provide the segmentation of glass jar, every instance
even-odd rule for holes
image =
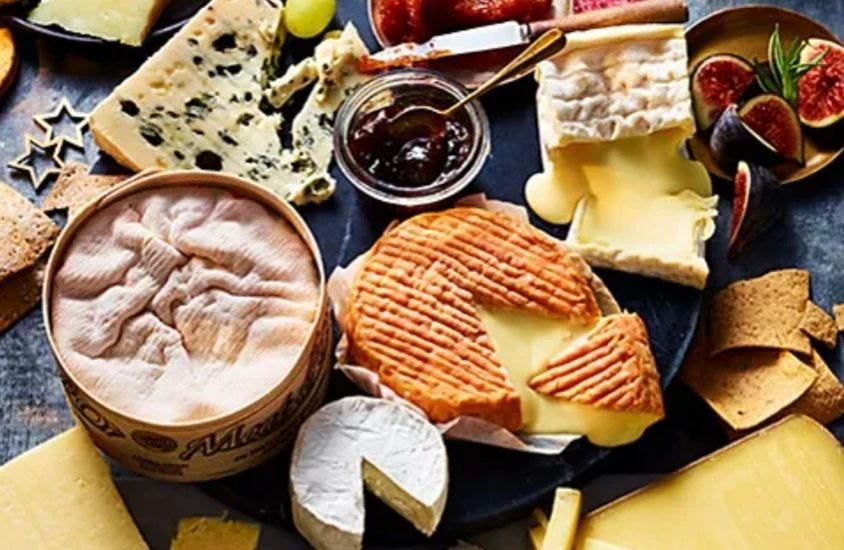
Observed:
[[[417,185],[405,185],[380,179],[356,160],[351,144],[352,134],[361,122],[363,117],[400,102],[415,106],[428,104],[439,108],[449,106],[463,99],[469,92],[459,83],[444,75],[426,70],[410,69],[390,72],[377,76],[356,90],[344,103],[337,116],[334,138],[338,164],[345,175],[359,191],[379,201],[403,208],[419,208],[442,202],[461,191],[473,181],[482,168],[490,152],[490,131],[488,119],[480,103],[476,101],[469,103],[453,116],[465,121],[469,136],[466,141],[468,150],[460,165],[429,184]]]

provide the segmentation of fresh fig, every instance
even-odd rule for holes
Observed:
[[[747,126],[739,117],[736,105],[732,104],[726,108],[716,123],[710,138],[710,147],[715,158],[724,169],[732,173],[735,169],[739,160],[746,159],[756,164],[767,165],[775,164],[779,157],[776,148]]]
[[[746,60],[738,56],[730,54],[715,54],[704,59],[694,68],[691,79],[692,95],[697,123],[700,130],[707,130],[716,122],[726,108],[731,104],[738,103],[755,81],[755,73],[752,64]]]
[[[782,188],[776,176],[766,168],[739,161],[734,182],[734,195],[728,253],[729,258],[734,258],[744,250],[746,246],[770,229],[781,216],[780,199]]]
[[[824,128],[834,124],[844,117],[844,46],[831,41],[812,37],[801,51],[800,62],[804,64],[820,59],[819,63],[802,76],[798,85],[798,112],[801,121],[809,127]]]
[[[782,97],[772,94],[764,94],[753,98],[743,105],[738,111],[739,116],[744,124],[766,142],[772,145],[782,157],[804,164],[804,143],[802,129],[799,118],[793,107]]]

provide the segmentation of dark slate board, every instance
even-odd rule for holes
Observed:
[[[650,473],[670,471],[725,444],[724,436],[713,414],[683,387],[672,387],[668,393],[668,419],[651,429],[640,442],[612,453],[578,441],[560,457],[538,457],[463,443],[450,443],[452,491],[441,531],[448,536],[498,525],[524,512],[560,484],[578,484],[601,471]],[[710,248],[713,288],[775,268],[795,266],[812,269],[815,299],[824,307],[844,300],[844,278],[838,272],[844,257],[844,187],[837,185],[844,163],[840,160],[820,175],[788,189],[790,211],[785,220],[768,239],[733,264],[726,263],[724,226],[729,217],[729,197],[722,201],[719,231]],[[49,110],[65,94],[78,109],[89,110],[140,63],[149,52],[104,48],[75,48],[21,36],[23,58],[21,78],[9,95],[0,102],[0,162],[4,164],[22,152],[24,131],[38,134],[31,115]],[[68,427],[70,422],[45,338],[40,311],[35,311],[0,338],[0,463]],[[492,119],[493,154],[471,191],[483,191],[493,198],[521,203],[524,180],[540,168],[533,101],[536,86],[527,80],[495,91],[484,102]],[[602,275],[623,306],[639,313],[646,319],[665,384],[675,375],[697,316],[701,293],[648,279],[603,271]],[[327,204],[301,209],[320,243],[328,271],[367,250],[395,214],[357,194],[341,177],[337,195]],[[270,523],[286,523],[286,459],[282,457],[251,472],[227,481],[202,486],[219,498]],[[368,499],[368,531],[373,541],[390,542],[413,540],[414,532],[377,501]],[[828,24],[840,35],[844,30],[844,4],[822,0],[784,0],[770,4],[794,7]],[[353,20],[369,43],[374,44],[366,22],[363,0],[340,0],[337,22]],[[45,192],[37,194],[19,175],[5,171],[5,180],[39,203]],[[692,1],[694,18],[739,1]],[[352,391],[348,383],[337,376],[330,391],[335,397]],[[313,44],[292,43],[291,56],[303,55]],[[830,359],[840,375],[844,350],[839,349]],[[564,229],[538,224],[555,235],[564,236]],[[91,162],[98,159],[90,143],[86,154]],[[844,439],[844,421],[833,427]]]

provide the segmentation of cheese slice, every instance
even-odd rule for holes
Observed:
[[[346,398],[326,405],[307,420],[300,430],[293,453],[290,473],[293,520],[299,532],[318,550],[349,549],[361,548],[364,529],[363,491],[365,487],[424,533],[430,535],[436,529],[446,503],[448,488],[448,471],[446,449],[439,431],[422,416],[403,406],[386,400],[358,396]]]
[[[592,539],[639,550],[792,550],[798,549],[839,550],[844,546],[844,524],[841,520],[841,512],[844,508],[844,450],[836,439],[819,424],[805,417],[796,416],[755,434],[641,491],[608,505],[585,518],[578,533],[577,550],[594,550],[595,546],[586,542]]]
[[[530,434],[585,434],[595,445],[616,446],[629,443],[639,438],[646,428],[661,418],[662,414],[647,410],[614,410],[610,408],[601,408],[584,403],[560,399],[531,387],[531,383],[545,371],[552,359],[561,355],[592,332],[596,324],[583,325],[569,320],[551,318],[514,311],[478,307],[478,313],[491,340],[497,357],[509,374],[511,382],[520,395],[523,424],[522,432]],[[591,387],[584,393],[589,395],[598,394],[598,387]]]
[[[608,543],[597,539],[591,539],[591,538],[584,541],[583,550],[634,550],[634,549],[613,544]]]
[[[176,538],[171,542],[170,550],[238,550],[256,550],[259,542],[261,530],[259,525],[255,524],[228,520],[224,518],[195,517],[180,519]]]
[[[703,253],[705,241],[714,234],[717,199],[713,196],[709,177],[703,165],[685,158],[681,152],[685,141],[695,131],[688,82],[686,46],[681,27],[674,25],[619,26],[576,34],[561,55],[541,65],[537,73],[540,84],[538,96],[538,119],[543,152],[543,172],[532,177],[525,188],[528,205],[544,220],[560,224],[573,223],[566,242],[592,265],[662,278],[669,281],[702,289],[709,272]]]
[[[41,0],[28,16],[29,21],[44,25],[56,25],[74,32],[112,40],[134,46],[140,46],[145,39],[169,0],[136,0],[117,2],[110,0]]]
[[[567,488],[558,488],[555,493],[555,498],[552,508],[552,513],[544,534],[541,550],[571,550],[573,546],[582,508],[582,496],[579,490]]]
[[[65,550],[74,549],[97,550],[149,550],[136,527],[111,479],[109,467],[96,450],[84,429],[75,427],[14,459],[0,468],[0,547],[12,549]]]

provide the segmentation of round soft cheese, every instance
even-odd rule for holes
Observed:
[[[311,332],[317,314],[320,291],[318,270],[307,244],[287,221],[257,202],[216,188],[184,187],[135,193],[92,215],[79,229],[65,254],[53,280],[52,321],[54,341],[65,366],[88,393],[119,412],[151,422],[166,423],[196,422],[238,411],[262,397],[291,372]]]

